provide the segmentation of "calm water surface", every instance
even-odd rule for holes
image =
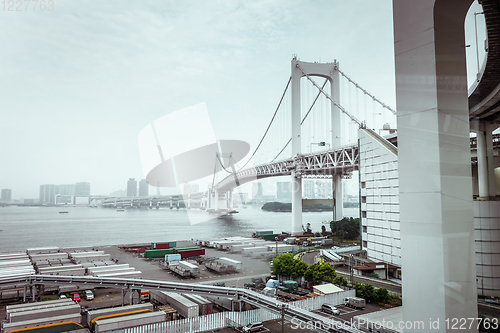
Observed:
[[[56,246],[60,247],[110,245],[185,240],[193,238],[205,238],[235,236],[249,236],[257,230],[272,230],[277,233],[291,230],[291,213],[278,213],[261,211],[260,206],[249,206],[245,209],[239,207],[239,213],[230,216],[215,218],[206,222],[190,225],[186,210],[152,209],[129,209],[122,212],[112,209],[81,207],[12,207],[0,207],[0,252],[20,251],[33,247]],[[322,221],[332,220],[332,212],[312,212],[303,214],[303,224],[311,223],[313,231],[321,231]],[[344,208],[344,216],[359,217],[359,208]],[[67,211],[67,214],[60,214],[59,211]],[[208,214],[200,211],[199,214]]]

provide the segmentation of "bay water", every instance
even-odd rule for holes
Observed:
[[[211,219],[202,223],[191,225],[186,210],[154,209],[126,209],[120,212],[115,209],[82,207],[24,207],[12,206],[0,207],[0,252],[23,251],[28,248],[54,246],[62,247],[115,245],[187,240],[194,238],[211,238],[235,236],[251,237],[252,233],[258,230],[272,230],[276,233],[291,230],[292,213],[283,212],[272,212],[262,211],[261,206],[250,205],[238,208],[239,213]],[[329,231],[329,225],[322,222],[332,220],[332,212],[303,212],[303,226],[310,222],[313,232],[320,232],[323,224]],[[359,217],[359,208],[344,208],[344,217]],[[209,214],[200,210],[198,214]]]

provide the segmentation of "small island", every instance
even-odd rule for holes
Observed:
[[[292,204],[290,203],[271,202],[263,205],[261,209],[266,211],[277,212],[291,212],[292,210]],[[302,206],[302,211],[305,212],[314,212],[329,211],[333,211],[333,206],[329,205],[321,204],[312,204],[310,205],[306,205]]]

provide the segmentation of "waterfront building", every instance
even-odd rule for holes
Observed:
[[[75,191],[74,195],[77,196],[86,197],[90,196],[90,183],[86,182],[79,182],[75,184]]]
[[[147,179],[141,179],[139,183],[139,196],[148,196],[149,186],[149,185],[146,180]]]
[[[75,184],[62,184],[64,185],[59,185],[59,189],[58,194],[63,195],[65,195],[74,196],[75,194],[76,187]]]
[[[277,194],[276,196],[278,201],[283,202],[291,202],[292,196],[292,183],[290,182],[277,182]]]
[[[308,199],[316,198],[315,197],[315,187],[314,180],[308,179],[304,179],[302,182],[302,197]]]
[[[1,192],[1,198],[0,200],[3,202],[9,202],[11,201],[11,197],[12,191],[11,189],[2,189]]]
[[[108,196],[113,197],[125,197],[127,193],[125,190],[118,190],[113,192]]]
[[[257,183],[253,183],[252,188],[252,199],[262,201],[263,199],[263,190],[262,183],[258,182]]]
[[[127,183],[127,197],[132,197],[137,196],[137,181],[134,179],[136,178],[129,178],[128,182]]]
[[[54,204],[55,202],[55,195],[59,193],[59,186],[52,184],[46,184],[44,185],[40,185],[40,190],[39,203],[42,204]]]

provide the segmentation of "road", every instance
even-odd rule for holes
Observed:
[[[392,282],[388,282],[384,280],[378,280],[355,275],[353,278],[354,282],[374,285],[372,286],[377,287],[381,287],[393,292],[402,293],[402,286]],[[309,265],[314,264],[314,257],[319,254],[319,251],[312,251],[303,255],[302,260]],[[336,269],[336,273],[350,281],[350,275],[346,272],[341,271],[340,269]]]

